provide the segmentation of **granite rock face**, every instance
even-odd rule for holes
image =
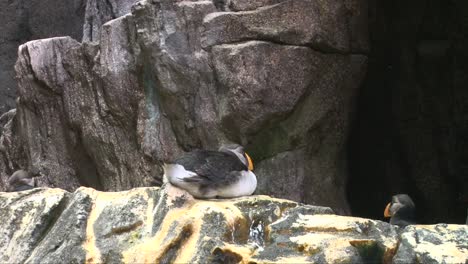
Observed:
[[[133,1],[110,1],[105,4],[90,0],[87,4],[83,43],[64,37],[33,41],[20,46],[16,68],[19,86],[19,97],[16,114],[5,129],[0,165],[3,182],[17,168],[39,167],[45,176],[39,179],[40,186],[59,187],[73,192],[78,186],[87,186],[102,190],[122,190],[161,183],[161,164],[186,151],[198,148],[217,149],[222,143],[235,142],[244,144],[258,166],[257,175],[260,180],[258,192],[295,200],[326,205],[341,213],[350,212],[345,196],[346,168],[344,149],[354,97],[366,70],[366,45],[365,24],[350,22],[365,20],[365,6],[359,0],[339,1],[256,1],[249,4],[244,1],[221,2],[217,1],[142,1],[133,5],[130,14],[126,14]],[[271,21],[271,15],[283,13],[282,19]],[[295,182],[287,177],[297,175]],[[116,18],[104,23],[109,18]]]
[[[74,263],[344,263],[408,263],[412,262],[431,263],[464,263],[468,257],[467,243],[468,227],[457,225],[410,226],[403,230],[400,237],[395,226],[383,222],[361,218],[334,215],[331,208],[300,204],[292,201],[262,196],[254,196],[222,200],[196,200],[186,192],[167,184],[162,187],[138,188],[122,192],[102,192],[82,187],[71,193],[62,190],[42,188],[13,193],[0,193],[0,218],[6,225],[1,225],[0,232],[4,234],[0,240],[0,262],[36,263],[40,262],[55,263],[59,262]]]
[[[100,38],[101,31],[102,25],[109,21],[128,14],[131,10],[131,6],[139,1],[134,0],[109,0],[105,1],[93,0],[86,0],[86,6],[83,27],[82,42],[99,42]]]
[[[15,1],[0,1],[0,8],[0,97],[0,115],[15,107],[15,99],[17,96],[17,88],[15,77],[14,65],[17,58],[17,50],[19,45],[29,40],[50,37],[63,36],[67,35],[77,39],[81,39],[85,9],[85,0],[71,0],[66,2],[59,0],[17,0]]]

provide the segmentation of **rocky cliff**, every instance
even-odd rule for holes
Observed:
[[[190,1],[140,1],[133,5],[130,13],[123,15],[133,1],[112,2],[111,9],[100,6],[99,1],[87,1],[84,41],[80,43],[67,36],[33,41],[20,45],[16,67],[19,88],[16,112],[3,117],[6,123],[0,143],[2,159],[0,163],[2,182],[17,168],[39,167],[45,176],[39,180],[40,186],[58,187],[71,191],[83,185],[102,190],[120,190],[159,184],[161,179],[160,164],[184,152],[197,148],[216,149],[222,142],[237,142],[245,145],[255,162],[259,185],[258,192],[299,201],[330,206],[342,213],[350,213],[345,194],[346,178],[345,144],[355,95],[365,72],[367,44],[365,6],[359,0],[337,1]]]
[[[338,216],[329,208],[300,204],[287,200],[277,199],[266,196],[255,196],[226,200],[195,200],[187,193],[166,184],[163,188],[138,188],[123,192],[100,192],[90,188],[79,188],[73,194],[59,189],[41,189],[12,193],[0,193],[0,234],[0,262],[15,263],[218,263],[445,263],[466,263],[468,259],[468,225],[457,225],[409,226],[402,230],[387,223],[363,218]]]

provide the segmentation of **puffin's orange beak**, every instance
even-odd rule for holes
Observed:
[[[253,163],[251,158],[250,157],[247,153],[245,153],[246,159],[247,157],[248,166],[248,170],[251,171],[254,169]]]
[[[384,217],[388,217],[387,218],[391,217],[391,214],[389,208],[390,210],[391,203],[388,203],[388,204],[385,209],[384,212]]]

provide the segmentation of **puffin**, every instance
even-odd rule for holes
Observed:
[[[415,219],[416,217],[415,209],[415,205],[409,195],[405,194],[397,194],[392,197],[391,202],[387,205],[384,211],[384,216],[388,218],[390,217],[390,224],[396,225],[402,227],[416,223]]]
[[[256,175],[252,172],[253,168],[253,162],[249,155],[245,152],[243,147],[237,144],[228,144],[220,147],[218,151],[202,150],[197,150],[189,152],[178,158],[172,163],[163,165],[164,173],[163,179],[188,192],[196,198],[204,199],[219,198],[231,198],[250,195],[255,191],[257,184]]]
[[[32,189],[36,187],[37,187],[34,178],[41,175],[39,170],[34,167],[29,170],[30,171],[22,170],[18,170],[13,173],[9,178],[8,181],[9,187],[8,191],[10,192],[14,192],[28,190]]]

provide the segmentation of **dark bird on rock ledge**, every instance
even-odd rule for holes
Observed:
[[[164,178],[174,185],[187,191],[196,198],[230,198],[250,195],[255,191],[257,184],[256,175],[252,172],[253,166],[252,160],[239,144],[223,145],[218,151],[198,150],[187,153],[170,164],[164,164]]]
[[[40,171],[36,168],[34,167],[28,171],[22,170],[18,170],[13,173],[9,178],[8,181],[9,187],[8,191],[12,192],[21,191],[32,189],[36,187],[36,184],[34,178],[38,176],[40,176]]]
[[[391,217],[390,224],[399,225],[397,226],[404,227],[416,223],[415,218],[416,218],[414,201],[413,203],[412,199],[406,194],[399,194],[392,196],[392,200],[386,207],[384,213],[384,217]]]

